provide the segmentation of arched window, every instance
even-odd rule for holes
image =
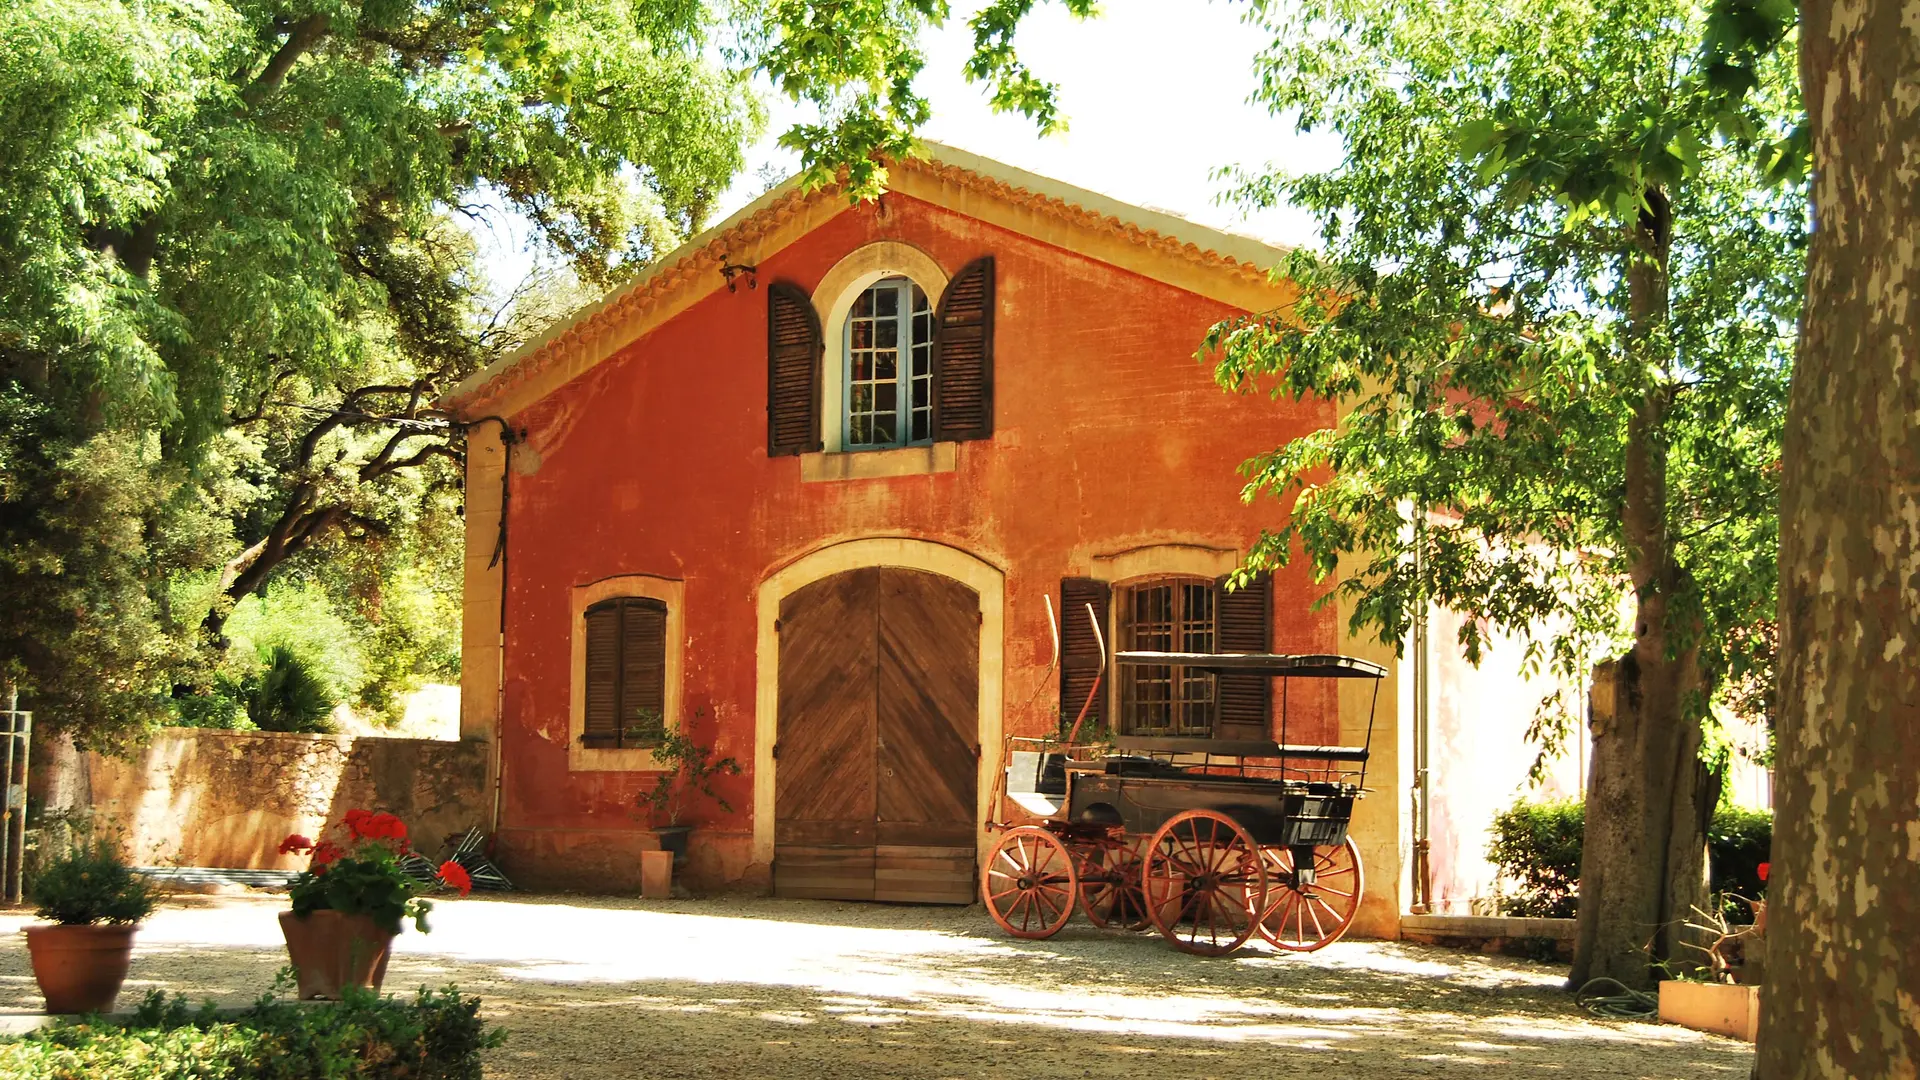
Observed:
[[[850,310],[843,330],[843,445],[850,450],[921,444],[933,441],[933,313],[923,289],[906,277],[888,277],[862,290]]]

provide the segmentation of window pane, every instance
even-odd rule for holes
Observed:
[[[852,411],[856,413],[868,413],[873,411],[873,388],[871,384],[862,384],[852,387]]]
[[[856,414],[850,418],[849,433],[849,442],[858,445],[870,444],[873,440],[872,435],[871,416],[864,414]]]
[[[898,345],[898,323],[894,320],[883,320],[874,324],[875,338],[875,344],[880,347],[891,348]]]
[[[891,414],[897,410],[897,394],[898,384],[893,382],[882,382],[875,385],[876,402],[875,411],[885,414]]]
[[[929,402],[930,380],[923,378],[915,378],[912,382],[912,407],[916,409],[927,409]]]
[[[927,296],[918,284],[913,284],[911,288],[912,296],[912,310],[917,313],[926,312],[929,307]]]
[[[861,293],[854,303],[853,312],[854,317],[869,317],[873,314],[874,292],[870,289]]]
[[[875,314],[881,316],[894,316],[898,314],[898,289],[886,283],[870,291],[875,300]]]
[[[922,442],[930,439],[930,411],[923,409],[912,412],[911,441],[916,442]]]
[[[874,437],[871,441],[877,444],[887,444],[897,441],[897,415],[890,413],[882,413],[874,415]]]
[[[874,324],[869,321],[856,320],[852,324],[852,347],[856,349],[872,348],[873,343],[873,336]]]
[[[879,380],[891,381],[897,379],[897,352],[893,350],[878,350],[873,354],[875,375],[872,377]]]

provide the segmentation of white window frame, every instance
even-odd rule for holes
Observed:
[[[855,295],[841,326],[840,398],[837,421],[840,449],[850,452],[863,452],[933,444],[933,411],[932,332],[935,298],[910,277],[896,274],[863,286]],[[880,289],[892,289],[898,298],[894,318],[896,325],[895,414],[896,438],[885,442],[855,442],[853,429],[854,411],[854,330],[857,320],[878,322],[879,316],[856,316],[860,297]],[[913,295],[917,288],[924,298],[925,340],[917,340],[914,332],[919,312],[914,310]],[[913,437],[912,425],[915,412],[925,413],[927,426],[924,438]],[[925,381],[926,406],[914,407],[912,392],[917,381]],[[924,374],[914,374],[915,352],[923,348],[927,366]]]

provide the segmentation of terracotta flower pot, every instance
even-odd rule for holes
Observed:
[[[296,970],[298,998],[339,1000],[343,987],[353,986],[378,992],[384,980],[394,934],[380,929],[368,915],[345,915],[333,910],[318,910],[299,917],[289,910],[278,916],[291,961]]]
[[[47,1014],[79,1014],[111,1011],[127,975],[136,925],[42,925],[26,927],[25,932],[33,970],[46,1001]]]

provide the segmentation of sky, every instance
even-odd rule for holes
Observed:
[[[961,71],[972,41],[965,19],[982,5],[976,0],[958,0],[947,25],[927,38],[928,63],[916,85],[932,105],[933,117],[921,132],[924,137],[1135,204],[1168,211],[1207,225],[1294,245],[1314,242],[1316,232],[1305,215],[1286,207],[1248,215],[1218,199],[1226,184],[1213,176],[1220,166],[1273,164],[1288,172],[1321,172],[1339,162],[1339,141],[1326,134],[1303,135],[1247,98],[1259,85],[1251,64],[1265,38],[1239,21],[1245,6],[1213,0],[1103,0],[1099,17],[1076,21],[1058,4],[1041,5],[1022,24],[1015,44],[1023,60],[1039,77],[1058,84],[1067,131],[1043,139],[1026,118],[992,112],[983,86],[967,83]],[[770,92],[768,133],[747,153],[747,167],[716,207],[716,223],[763,193],[767,167],[784,176],[797,171],[797,158],[776,146],[774,139],[805,114]],[[490,234],[481,236],[483,260],[496,283],[518,281],[532,261],[523,225],[496,214]]]

